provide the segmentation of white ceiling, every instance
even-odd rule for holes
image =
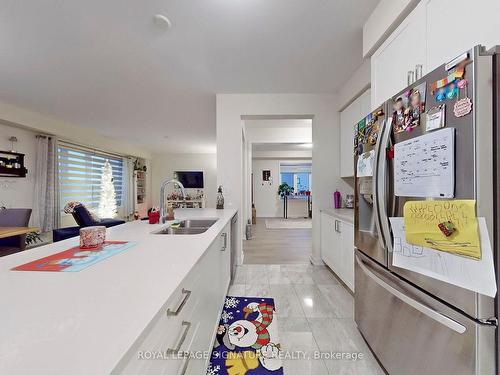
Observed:
[[[98,130],[102,134],[136,142],[153,151],[178,152],[210,152],[215,150],[215,93],[318,93],[335,92],[362,62],[362,25],[379,0],[162,0],[88,0],[84,1],[38,0],[34,1],[2,0],[0,18],[0,100]],[[154,25],[152,16],[157,13],[166,14],[174,26],[166,33]]]

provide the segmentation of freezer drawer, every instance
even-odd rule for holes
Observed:
[[[495,327],[480,324],[445,305],[403,281],[358,251],[356,251],[355,286],[355,319],[359,329],[373,351],[390,375],[409,375],[434,374],[447,375],[482,375],[495,374]]]

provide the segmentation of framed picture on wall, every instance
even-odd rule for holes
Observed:
[[[262,173],[262,178],[263,182],[270,182],[271,180],[271,170],[263,170]]]

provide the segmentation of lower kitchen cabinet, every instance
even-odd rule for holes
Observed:
[[[354,291],[354,227],[352,223],[330,214],[322,211],[320,220],[321,240],[321,256],[323,260],[347,286],[352,291]]]
[[[153,319],[114,370],[111,375],[149,375],[168,375],[172,374],[187,375],[197,375],[206,373],[210,357],[203,354],[210,354],[230,280],[231,228],[229,223],[221,232]]]

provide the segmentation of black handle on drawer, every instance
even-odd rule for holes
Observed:
[[[185,327],[182,335],[176,347],[174,348],[168,348],[167,351],[168,354],[178,354],[180,351],[180,349],[185,340],[187,336],[187,334],[191,326],[191,322],[186,321],[182,321],[182,326]]]
[[[170,309],[171,308],[167,309],[167,316],[176,316],[181,312],[183,308],[190,296],[192,292],[183,288],[182,290],[182,294],[186,294],[185,295],[183,299],[175,311],[170,310]]]

